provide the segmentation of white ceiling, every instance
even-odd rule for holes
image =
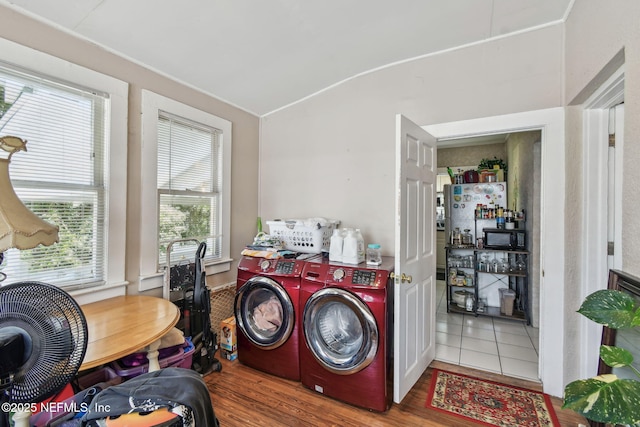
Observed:
[[[255,0],[0,0],[4,4],[56,24],[123,56],[259,116],[272,112],[349,78],[391,64],[432,53],[561,21],[565,18],[574,0]]]

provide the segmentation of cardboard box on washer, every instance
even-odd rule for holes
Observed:
[[[220,328],[220,345],[221,349],[231,353],[236,352],[237,348],[237,344],[236,323],[235,317],[232,316],[228,318],[221,321]]]

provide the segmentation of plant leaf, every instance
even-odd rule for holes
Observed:
[[[634,324],[640,320],[636,319],[635,302],[631,296],[621,291],[605,289],[597,291],[589,295],[584,301],[578,312],[593,321],[613,329],[632,328]]]
[[[600,356],[604,363],[611,367],[618,368],[631,365],[634,359],[632,353],[624,349],[618,347],[602,345],[600,348]]]
[[[579,380],[569,383],[565,388],[565,396],[562,408],[570,409],[593,421],[617,424],[635,424],[640,422],[640,382],[635,380],[619,379],[614,375],[610,374],[585,380]]]

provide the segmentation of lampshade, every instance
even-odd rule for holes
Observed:
[[[0,253],[12,248],[16,248],[21,250],[34,248],[40,244],[48,246],[58,241],[58,227],[43,220],[28,209],[17,196],[10,181],[9,171],[10,157],[15,151],[22,150],[26,151],[25,145],[14,150],[8,149],[3,146],[4,138],[0,138],[0,148],[11,153],[7,159],[0,158]],[[4,137],[6,138],[19,139],[15,137]]]

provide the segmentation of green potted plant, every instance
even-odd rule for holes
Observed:
[[[493,170],[497,165],[499,169],[503,169],[506,173],[507,169],[507,165],[503,160],[498,158],[494,156],[494,159],[483,158],[480,162],[478,166],[478,172],[481,172],[483,170]]]
[[[607,366],[614,368],[622,368],[633,373],[632,378],[620,378],[613,373],[600,375],[589,379],[573,381],[565,387],[563,408],[567,408],[579,413],[589,420],[602,423],[640,426],[640,371],[633,366],[633,355],[627,350],[615,346],[601,345],[600,350],[600,357]],[[636,328],[640,326],[640,309],[630,295],[618,290],[608,289],[594,292],[586,298],[578,312],[593,321],[612,329]]]

